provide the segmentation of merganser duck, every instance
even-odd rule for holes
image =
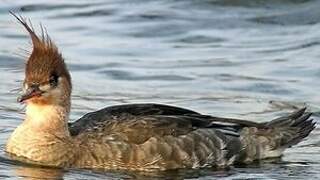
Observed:
[[[63,58],[57,47],[46,33],[42,29],[42,35],[38,36],[24,18],[11,13],[24,27],[31,37],[33,48],[32,52],[26,63],[22,94],[18,101],[26,104],[26,116],[24,121],[16,128],[7,142],[5,150],[11,158],[34,164],[57,167],[119,169],[144,171],[177,169],[182,168],[227,167],[234,164],[247,163],[267,158],[280,157],[285,149],[300,142],[304,138],[315,128],[315,123],[310,117],[312,113],[307,113],[305,107],[285,117],[281,117],[268,122],[258,123],[244,120],[216,117],[201,114],[191,110],[167,105],[155,104],[130,104],[113,106],[89,113],[73,123],[68,123],[71,101],[70,97],[72,88],[71,78]]]

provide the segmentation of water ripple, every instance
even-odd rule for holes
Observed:
[[[181,76],[182,75],[140,75],[121,70],[105,70],[98,72],[105,75],[112,79],[116,80],[120,80],[139,81],[185,81],[192,80],[193,78]]]

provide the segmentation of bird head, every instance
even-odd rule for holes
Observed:
[[[71,82],[71,78],[66,65],[62,56],[58,49],[42,26],[41,27],[42,32],[40,36],[36,34],[30,23],[28,24],[24,18],[13,13],[11,13],[22,25],[26,29],[30,36],[32,41],[33,48],[31,53],[27,60],[25,68],[25,78],[23,82],[23,93],[18,99],[19,102],[24,103],[42,104],[51,105],[62,105],[69,104],[72,86]]]

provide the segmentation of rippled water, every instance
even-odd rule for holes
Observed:
[[[189,108],[212,115],[242,118],[258,121],[268,120],[291,111],[297,107],[308,106],[310,110],[316,112],[314,118],[319,120],[320,100],[320,23],[320,1],[314,0],[157,0],[150,1],[144,0],[75,0],[71,1],[0,0],[0,144],[1,148],[0,169],[0,178],[54,178],[79,179],[164,177],[209,179],[213,178],[240,179],[314,179],[320,178],[320,151],[319,130],[317,129],[302,143],[286,151],[283,158],[276,162],[264,162],[246,167],[233,167],[229,170],[184,170],[155,174],[147,174],[131,172],[102,172],[76,169],[66,170],[48,169],[26,165],[8,160],[3,151],[6,140],[15,127],[23,120],[23,106],[15,102],[23,76],[23,68],[25,60],[19,56],[25,55],[24,49],[30,49],[29,40],[24,30],[7,11],[12,10],[32,19],[35,28],[40,22],[46,26],[52,38],[60,48],[71,71],[74,87],[71,119],[75,120],[87,112],[110,105],[137,102],[152,102],[172,104]]]

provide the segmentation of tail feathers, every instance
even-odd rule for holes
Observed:
[[[271,128],[274,129],[276,135],[277,134],[279,133],[280,143],[279,145],[282,147],[290,147],[300,142],[303,138],[307,137],[316,126],[316,122],[313,121],[313,119],[310,119],[312,113],[308,113],[306,112],[306,108],[303,108],[285,117],[281,117],[271,121],[265,124],[267,128]]]
[[[309,117],[313,114],[306,112],[306,108],[303,108],[287,116],[278,118],[266,123],[261,124],[261,126],[257,127],[248,127],[243,129],[240,136],[243,145],[246,153],[245,158],[246,156],[245,162],[249,162],[255,160],[281,156],[283,151],[287,148],[292,146],[300,142],[303,138],[307,137],[316,126],[316,123]]]
[[[265,126],[270,127],[275,127],[288,126],[297,125],[299,122],[304,121],[309,118],[312,114],[313,113],[306,113],[306,108],[301,108],[303,109],[298,110],[287,116],[281,117],[273,120],[269,122],[265,123]]]
[[[291,146],[296,144],[299,143],[299,142],[310,134],[312,130],[314,130],[316,126],[316,122],[313,122],[313,119],[308,120],[303,122],[299,125],[300,128],[297,134],[288,141],[284,145],[288,147],[292,147]]]

